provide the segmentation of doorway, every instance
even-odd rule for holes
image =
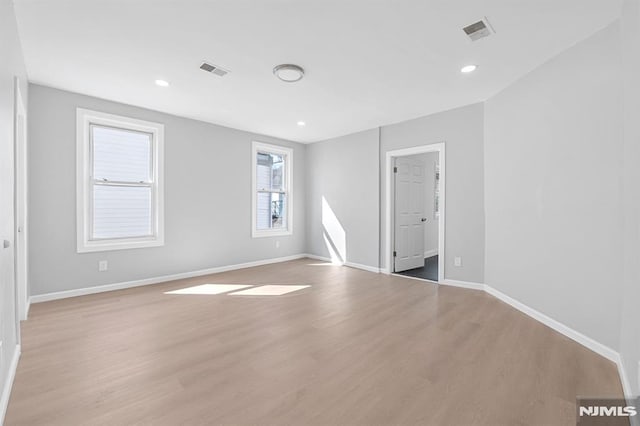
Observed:
[[[444,210],[445,189],[444,176],[444,142],[401,150],[387,152],[387,216],[387,268],[388,272],[436,282],[444,281],[444,221],[445,217]]]

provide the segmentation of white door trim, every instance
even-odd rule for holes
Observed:
[[[29,305],[28,284],[28,214],[27,173],[28,117],[26,108],[20,88],[20,81],[16,76],[15,84],[14,144],[14,199],[15,203],[14,218],[15,223],[14,252],[14,270],[15,284],[17,327],[19,327],[19,321],[27,319]],[[19,140],[20,126],[19,116],[23,117],[22,141]]]
[[[386,188],[385,199],[385,207],[386,215],[385,226],[386,238],[384,250],[384,256],[386,260],[386,265],[383,271],[388,274],[393,273],[393,242],[394,238],[393,229],[394,226],[391,219],[392,203],[391,193],[393,169],[393,159],[399,157],[432,152],[438,152],[439,156],[440,176],[440,212],[438,232],[439,236],[438,249],[439,253],[438,266],[438,281],[443,282],[445,278],[445,229],[446,207],[445,199],[446,193],[446,185],[445,181],[446,175],[445,146],[445,142],[431,144],[396,150],[386,152],[386,169],[385,184]]]

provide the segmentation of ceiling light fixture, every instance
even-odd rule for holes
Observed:
[[[161,87],[168,87],[170,85],[169,82],[165,81],[166,80],[157,79],[156,81],[155,79],[155,84]]]
[[[303,121],[298,121],[297,124],[298,126],[303,127],[307,124]]]
[[[470,73],[476,70],[477,68],[477,66],[475,65],[468,65],[463,67],[462,67],[460,71],[463,73]]]
[[[298,65],[290,64],[282,64],[274,67],[273,71],[274,75],[284,82],[291,83],[296,82],[302,79],[305,73],[304,69]]]

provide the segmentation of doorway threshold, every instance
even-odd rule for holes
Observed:
[[[393,272],[391,275],[399,277],[411,279],[429,283],[434,284],[441,284],[437,281],[431,280],[426,278],[416,277],[399,273]]]

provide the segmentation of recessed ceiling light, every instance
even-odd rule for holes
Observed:
[[[273,72],[279,79],[285,82],[291,83],[296,82],[302,79],[305,73],[303,68],[297,65],[291,64],[282,64],[274,67]]]
[[[166,80],[157,79],[156,81],[155,79],[155,84],[161,87],[168,87],[170,85],[169,82],[165,81]]]
[[[476,70],[477,68],[477,66],[475,65],[468,65],[463,67],[462,67],[460,71],[463,73],[470,73]]]
[[[303,121],[298,121],[297,124],[298,126],[303,127],[307,124]]]

